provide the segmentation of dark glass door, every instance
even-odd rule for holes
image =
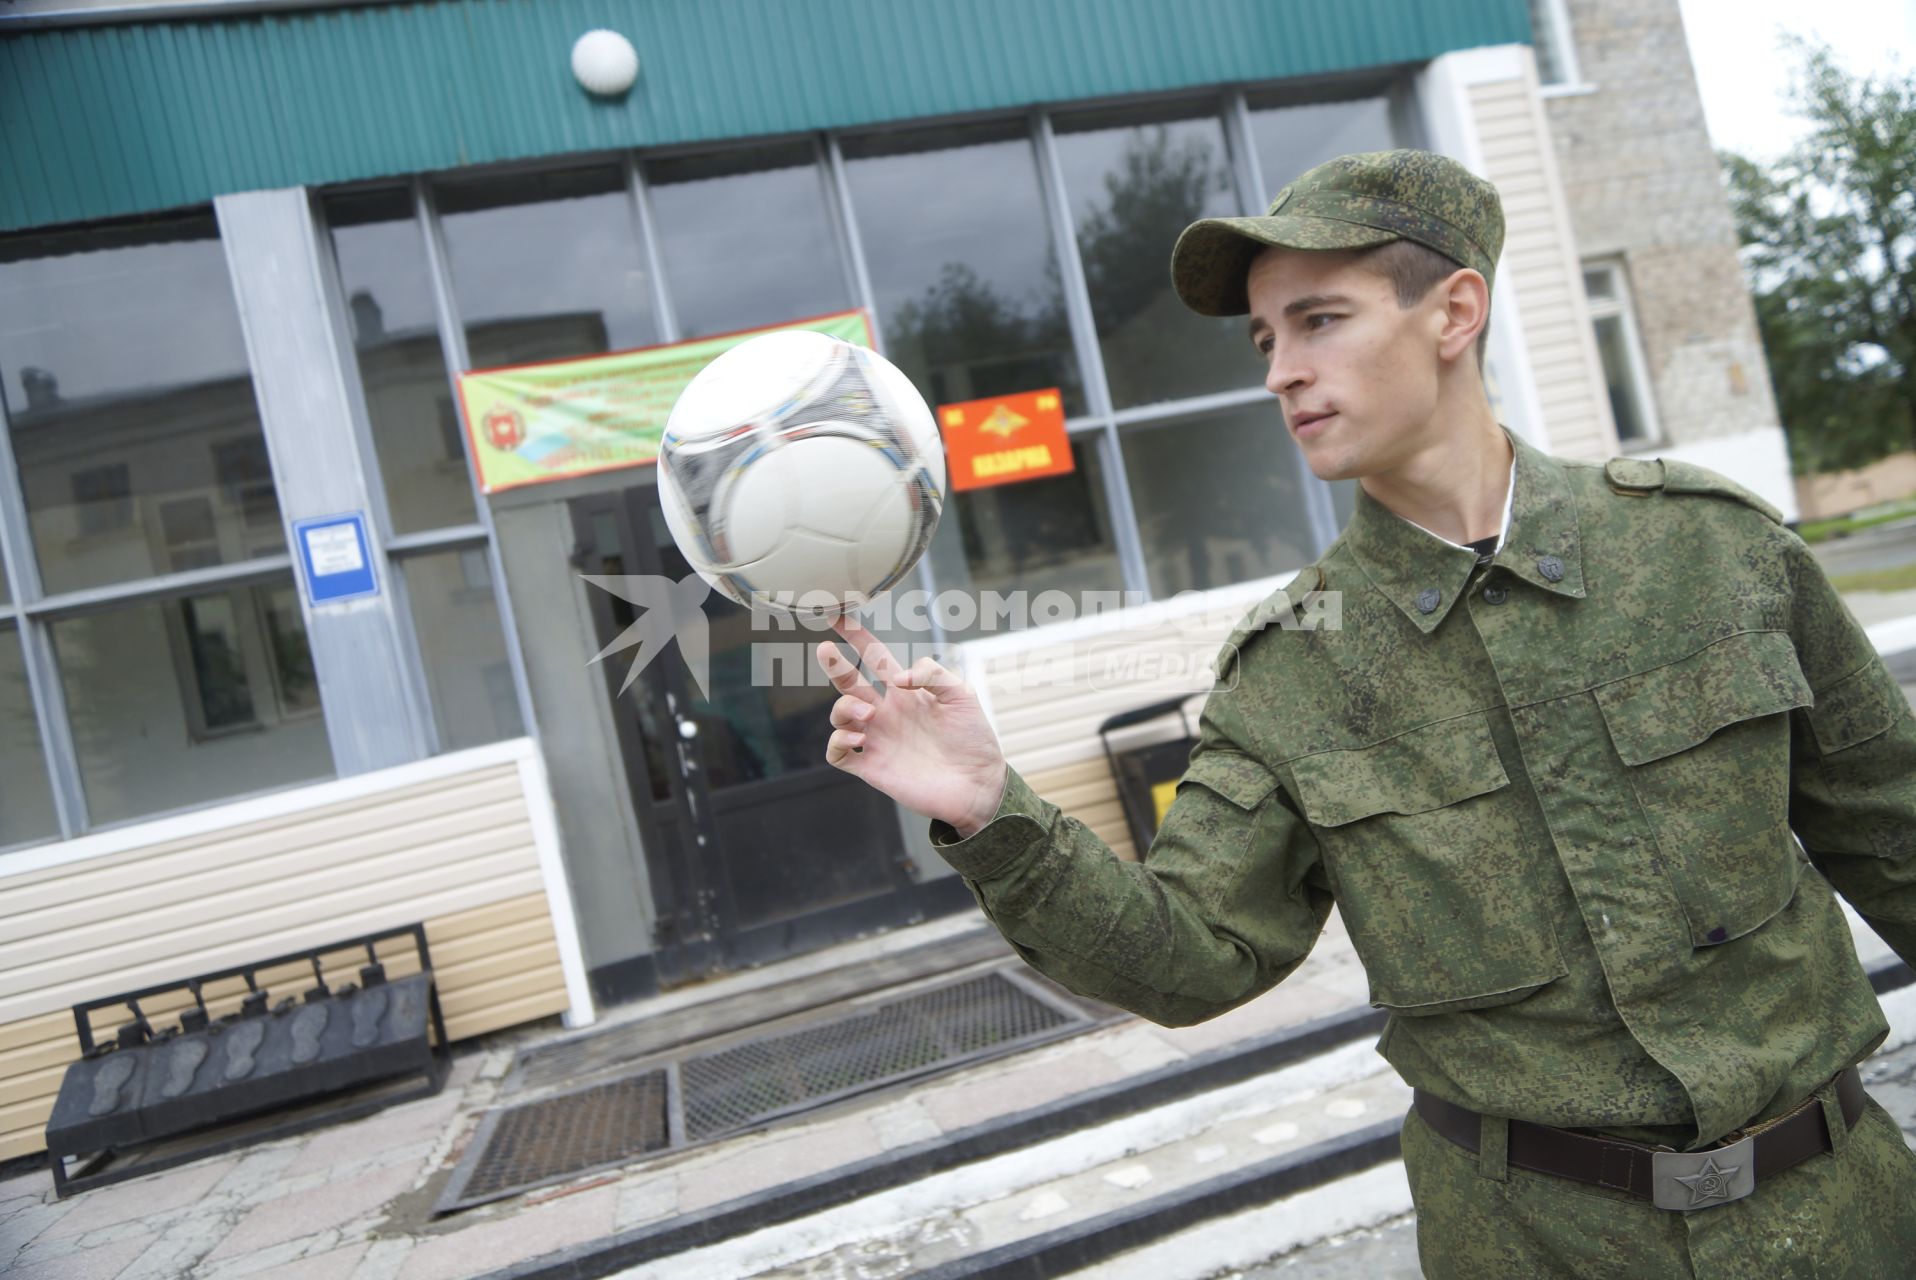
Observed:
[[[794,682],[808,675],[815,631],[754,629],[750,612],[713,592],[704,602],[710,637],[708,689],[701,691],[676,643],[648,662],[630,689],[620,693],[636,649],[605,658],[606,677],[660,916],[658,959],[666,983],[794,954],[877,928],[914,920],[968,903],[943,880],[924,887],[913,881],[894,805],[877,791],[824,763],[829,709],[838,694],[827,684]],[[654,575],[678,582],[693,572],[669,536],[652,483],[572,501],[576,566],[586,575]],[[610,593],[587,587],[602,649],[638,618],[638,607]],[[754,644],[784,646],[776,662],[764,650],[754,671]]]

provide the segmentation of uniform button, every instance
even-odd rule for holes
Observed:
[[[1423,590],[1414,600],[1419,610],[1426,614],[1434,612],[1437,608],[1441,599],[1441,593],[1435,588]]]
[[[1544,556],[1537,562],[1539,571],[1548,581],[1557,582],[1562,580],[1566,571],[1562,560],[1555,556]]]
[[[1499,586],[1486,586],[1483,591],[1483,598],[1490,604],[1497,605],[1505,602],[1508,596],[1508,592],[1506,588]]]

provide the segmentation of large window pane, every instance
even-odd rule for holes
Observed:
[[[308,643],[293,582],[287,580],[141,604],[56,621],[51,630],[91,820],[97,824],[115,822],[333,775],[334,769]]]
[[[622,168],[610,167],[444,183],[437,198],[449,257],[452,281],[474,369],[641,347],[661,340],[652,305],[651,283],[637,235],[635,216]]]
[[[1593,322],[1608,393],[1620,441],[1627,443],[1645,440],[1650,436],[1643,404],[1644,394],[1636,376],[1621,315],[1597,317]]]
[[[1252,97],[1250,119],[1261,172],[1267,188],[1256,211],[1261,213],[1278,191],[1312,167],[1341,155],[1392,149],[1396,144],[1391,126],[1389,100],[1381,96],[1330,102],[1298,103],[1283,97]]]
[[[0,379],[45,590],[58,593],[284,552],[283,532],[228,270],[210,215],[153,224],[29,235],[0,241]]]
[[[817,163],[810,145],[753,148],[663,160],[648,165],[646,170],[673,309],[683,338],[757,327],[844,309],[852,305],[839,248],[829,217]]]
[[[1274,403],[1260,403],[1199,419],[1128,429],[1123,434],[1123,450],[1152,592],[1159,599],[1185,590],[1208,589],[1273,575],[1311,562],[1313,541],[1299,477],[1305,472]]]
[[[997,592],[1005,597],[1021,590],[1034,598],[1043,591],[1060,590],[1075,597],[1085,591],[1118,591],[1123,584],[1105,496],[1102,454],[1097,436],[1078,435],[1071,440],[1077,470],[1068,474],[950,494],[930,554],[935,585],[940,591]],[[954,641],[985,633],[979,625],[950,630]],[[1014,612],[1009,622],[1014,625],[1025,615]]]
[[[1171,287],[1168,261],[1177,238],[1189,223],[1201,217],[1239,214],[1220,122],[1215,114],[1189,106],[1173,113],[1104,112],[1058,119],[1057,145],[1113,403],[1117,408],[1257,385],[1260,376],[1240,318],[1202,318],[1184,308]]]
[[[51,795],[40,736],[28,686],[21,644],[16,627],[0,627],[0,847],[58,836],[58,821]]]
[[[400,562],[428,685],[441,750],[455,750],[517,736],[524,732],[486,553],[481,546],[407,557]]]
[[[376,450],[395,531],[402,534],[473,522],[476,518],[462,437],[443,355],[422,236],[406,189],[328,198],[325,207]]]
[[[1020,124],[882,135],[845,141],[848,180],[887,355],[905,371],[934,405],[1055,386],[1063,391],[1067,415],[1082,415],[1086,408],[1065,314],[1060,273],[1048,228],[1035,159],[1026,126]]]

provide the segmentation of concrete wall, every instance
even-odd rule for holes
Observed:
[[[1795,487],[1802,519],[1811,520],[1844,515],[1880,503],[1916,496],[1916,451],[1906,451],[1880,459],[1862,468],[1797,477]]]

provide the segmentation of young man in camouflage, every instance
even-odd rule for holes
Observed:
[[[1245,314],[1295,445],[1319,478],[1361,480],[1355,512],[1339,539],[1227,642],[1178,796],[1142,863],[1125,863],[1008,769],[972,692],[932,662],[901,672],[881,643],[851,622],[841,628],[888,690],[883,697],[828,644],[818,656],[840,690],[828,758],[933,820],[934,840],[1020,955],[1065,985],[1171,1026],[1212,1018],[1272,987],[1304,959],[1335,901],[1389,1022],[1378,1048],[1417,1092],[1402,1138],[1425,1271],[1432,1276],[1894,1276],[1916,1271],[1916,1158],[1852,1069],[1887,1033],[1833,891],[1840,891],[1905,960],[1916,960],[1916,721],[1895,682],[1805,546],[1766,502],[1713,471],[1675,461],[1576,462],[1544,454],[1494,420],[1478,364],[1504,222],[1495,189],[1444,157],[1402,151],[1343,157],[1302,175],[1261,218],[1204,220],[1187,229],[1173,252],[1172,277],[1185,303],[1204,315]],[[1315,589],[1341,592],[1341,629],[1268,626]]]

